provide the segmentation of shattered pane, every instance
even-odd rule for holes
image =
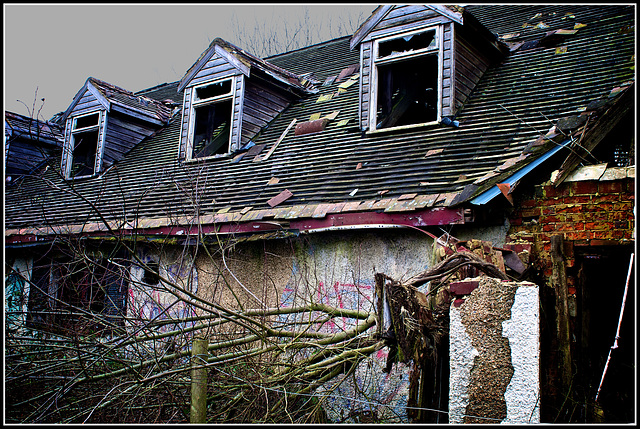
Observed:
[[[429,48],[436,48],[436,37],[435,30],[430,30],[421,33],[405,36],[379,43],[378,58],[381,58],[398,55],[404,53]]]

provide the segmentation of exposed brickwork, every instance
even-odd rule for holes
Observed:
[[[567,182],[558,187],[549,184],[537,185],[533,197],[519,202],[510,217],[510,228],[507,243],[530,243],[537,267],[549,281],[551,273],[550,244],[550,237],[557,234],[563,234],[568,247],[577,246],[627,243],[634,240],[635,219],[633,211],[634,207],[634,179],[629,178],[612,181],[587,181]],[[574,266],[573,252],[566,248],[566,265],[568,269]],[[574,279],[570,276],[567,280],[573,291]]]

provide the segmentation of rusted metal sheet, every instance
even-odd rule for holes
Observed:
[[[416,212],[408,213],[393,213],[363,212],[351,213],[329,214],[324,219],[303,219],[290,222],[290,228],[304,231],[341,226],[385,225],[402,225],[418,227],[425,226],[456,224],[464,223],[463,209],[439,208]]]

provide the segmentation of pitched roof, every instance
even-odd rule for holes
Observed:
[[[160,100],[158,100],[141,95],[136,95],[132,92],[90,76],[83,86],[78,92],[74,98],[71,104],[63,114],[62,121],[70,114],[84,93],[88,90],[94,94],[98,100],[104,107],[108,111],[114,106],[120,107],[128,111],[137,113],[147,120],[164,124],[168,121],[172,113],[172,109]]]
[[[41,142],[58,146],[62,145],[63,130],[56,124],[49,121],[45,121],[39,120],[12,112],[5,111],[5,135],[10,137],[15,136],[20,136],[32,140],[36,140]]]
[[[220,38],[215,38],[207,49],[184,75],[179,84],[178,89],[181,90],[185,88],[188,83],[192,78],[215,53],[225,58],[228,62],[241,71],[245,75],[249,76],[252,67],[270,76],[274,79],[283,83],[304,93],[312,93],[317,92],[310,82],[302,77],[262,59]]]
[[[125,159],[97,180],[76,181],[74,188],[95,199],[95,205],[117,225],[121,225],[123,208],[127,208],[127,222],[149,227],[173,225],[179,216],[186,225],[198,218],[201,223],[246,221],[271,218],[289,220],[324,216],[328,213],[366,212],[411,213],[418,209],[464,204],[549,153],[552,147],[534,144],[560,119],[580,115],[591,101],[609,97],[613,89],[633,79],[634,34],[623,30],[634,23],[634,7],[624,6],[593,6],[553,5],[541,6],[470,6],[466,7],[490,30],[503,37],[520,29],[520,42],[537,41],[553,30],[578,30],[561,38],[559,45],[529,44],[513,45],[510,56],[486,72],[457,116],[458,129],[443,125],[364,135],[358,128],[359,78],[359,51],[350,49],[350,37],[344,37],[266,59],[269,63],[298,75],[310,73],[319,81],[317,94],[310,94],[289,107],[254,139],[255,146],[222,158],[186,163],[177,162],[180,119],[178,114],[164,129],[132,150]],[[97,222],[98,218],[81,199],[38,188],[36,182],[24,182],[19,197],[7,195],[7,228],[20,228],[46,224],[82,224],[87,220]],[[318,117],[327,119],[321,132],[297,135],[293,129],[281,137],[292,121],[307,122]],[[178,87],[179,81],[137,93],[163,100]],[[522,28],[524,23],[539,23],[534,17],[539,9],[545,12],[545,28]],[[50,180],[62,187],[68,186],[49,171]],[[584,124],[566,133],[578,136],[584,129]],[[346,68],[353,74],[332,81]],[[272,149],[279,142],[267,160],[255,160]],[[279,202],[274,208],[268,202],[276,196]],[[42,219],[43,206],[48,218]]]

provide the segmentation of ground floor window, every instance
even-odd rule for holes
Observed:
[[[34,259],[28,303],[27,326],[33,328],[57,331],[72,331],[86,333],[110,331],[114,328],[124,325],[124,319],[128,286],[126,267],[103,254],[85,255],[65,255],[48,258]]]

